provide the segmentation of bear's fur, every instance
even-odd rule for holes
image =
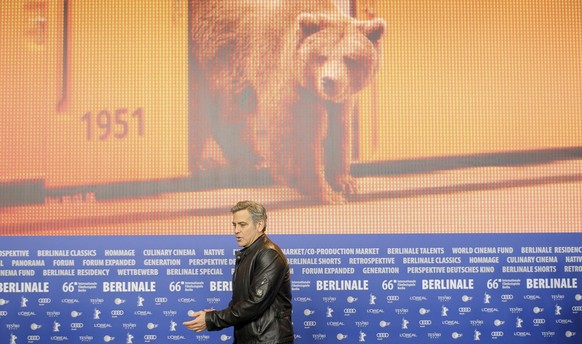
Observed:
[[[355,183],[349,172],[351,160],[351,125],[356,93],[369,84],[378,69],[380,57],[380,42],[385,30],[385,22],[380,19],[362,21],[342,15],[331,0],[193,0],[191,4],[191,54],[194,60],[190,63],[191,115],[190,123],[191,169],[198,168],[206,140],[212,136],[221,147],[225,158],[235,168],[252,168],[261,165],[264,159],[275,181],[297,188],[302,194],[324,203],[344,202],[344,194],[355,193]]]

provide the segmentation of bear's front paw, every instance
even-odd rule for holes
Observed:
[[[346,203],[346,199],[344,197],[342,193],[334,191],[331,187],[327,186],[329,187],[324,187],[318,197],[320,202],[326,204],[344,204]]]
[[[347,175],[345,176],[340,176],[336,177],[333,183],[333,187],[337,190],[344,195],[353,195],[357,193],[357,186],[356,179],[351,176]]]

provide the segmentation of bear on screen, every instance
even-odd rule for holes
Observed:
[[[369,84],[376,73],[381,59],[380,41],[386,29],[383,19],[359,20],[343,15],[330,0],[262,0],[210,0],[191,2],[190,117],[190,168],[194,174],[204,166],[204,147],[210,137],[221,147],[222,155],[234,172],[257,169],[266,165],[276,183],[294,187],[310,199],[324,203],[343,203],[346,195],[356,193],[355,180],[350,176],[352,115],[357,93]]]

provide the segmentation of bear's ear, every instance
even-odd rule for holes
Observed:
[[[325,17],[322,15],[307,13],[301,13],[297,19],[301,33],[301,37],[300,41],[302,41],[306,38],[320,31],[324,26],[326,22]]]
[[[366,21],[361,21],[357,24],[360,30],[372,43],[376,45],[380,40],[383,36],[386,29],[386,22],[380,18],[375,19]]]

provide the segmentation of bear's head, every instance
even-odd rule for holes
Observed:
[[[381,58],[381,48],[380,43],[386,28],[385,20],[379,18],[371,20],[360,20],[337,14],[314,14],[304,13],[299,15],[297,19],[298,27],[296,50],[298,61],[296,78],[300,85],[324,100],[336,103],[341,103],[368,85],[378,69]]]

